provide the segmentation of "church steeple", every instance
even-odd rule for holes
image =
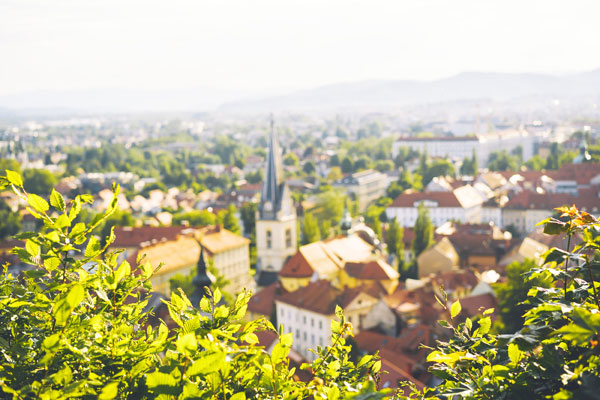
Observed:
[[[199,260],[197,264],[196,276],[194,277],[192,282],[195,288],[194,292],[190,297],[190,302],[195,306],[199,306],[200,301],[205,294],[205,287],[210,287],[215,281],[214,276],[208,271],[204,254],[204,248],[200,242],[198,242],[200,249],[200,255]]]
[[[270,140],[267,155],[266,173],[261,192],[261,200],[259,206],[260,217],[266,219],[275,219],[277,214],[281,208],[283,193],[281,157],[280,150],[274,128],[274,123],[273,118],[271,115],[270,130]]]

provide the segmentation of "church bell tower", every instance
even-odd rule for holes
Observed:
[[[297,229],[296,225],[297,217],[288,186],[283,181],[283,175],[281,163],[281,155],[274,127],[273,119],[271,117],[270,142],[267,151],[266,170],[256,217],[256,236],[258,267],[258,272],[278,272],[288,258],[297,252]]]

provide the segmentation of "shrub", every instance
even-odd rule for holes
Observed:
[[[151,265],[139,261],[134,267],[125,261],[117,265],[118,252],[107,252],[107,246],[115,240],[112,230],[106,239],[106,246],[91,231],[116,210],[118,187],[114,188],[115,197],[106,212],[96,217],[90,224],[74,223],[83,203],[93,202],[90,195],[79,195],[67,204],[61,195],[53,190],[48,200],[24,190],[21,176],[8,170],[0,183],[11,188],[28,203],[31,214],[44,223],[40,232],[21,233],[17,237],[26,241],[24,247],[13,249],[21,260],[36,267],[14,278],[4,270],[0,275],[0,385],[4,398],[31,399],[97,398],[102,399],[295,399],[312,398],[343,399],[383,398],[387,394],[375,390],[375,380],[380,365],[374,356],[365,356],[355,365],[348,360],[349,348],[344,339],[352,329],[338,309],[339,321],[332,321],[333,346],[316,349],[317,359],[311,364],[302,366],[313,372],[314,379],[307,383],[295,381],[287,359],[293,336],[278,332],[279,340],[270,354],[258,345],[257,330],[275,330],[269,321],[261,319],[247,323],[242,322],[250,296],[248,292],[241,293],[230,306],[219,305],[220,291],[208,292],[196,309],[183,292],[173,294],[166,305],[177,328],[170,332],[164,322],[154,326],[148,322],[152,312],[146,310],[151,276],[155,271]]]

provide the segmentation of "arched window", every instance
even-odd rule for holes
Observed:
[[[290,228],[288,228],[285,233],[286,241],[286,247],[292,247],[292,233]]]
[[[272,234],[271,230],[267,230],[266,232],[266,236],[267,248],[272,248]]]

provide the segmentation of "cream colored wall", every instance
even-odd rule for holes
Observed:
[[[260,267],[263,270],[280,271],[287,258],[295,254],[297,250],[297,234],[296,217],[294,216],[281,221],[263,220],[256,220],[256,233],[257,255],[259,259]],[[288,228],[291,233],[291,246],[287,246],[286,241],[286,231]],[[270,230],[272,239],[271,248],[267,247],[267,231]]]
[[[214,266],[217,270],[229,283],[225,288],[226,291],[230,293],[235,294],[243,290],[245,286],[249,290],[254,290],[254,287],[249,287],[251,282],[249,252],[249,245],[245,245],[239,247],[230,249],[217,254],[213,258]]]
[[[172,277],[177,274],[181,274],[185,276],[189,275],[196,267],[195,263],[187,266],[173,270],[169,270],[162,273],[160,269],[157,274],[153,275],[150,280],[153,287],[153,291],[158,292],[167,296],[171,295],[169,280]]]
[[[292,292],[296,291],[296,290],[309,284],[311,279],[310,277],[302,278],[298,278],[280,277],[280,280],[285,290]]]

